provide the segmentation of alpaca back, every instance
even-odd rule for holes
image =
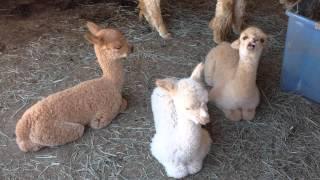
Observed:
[[[229,82],[233,79],[238,65],[239,59],[239,52],[236,50],[231,48],[230,43],[224,42],[223,42],[211,50],[208,54],[205,61],[205,71],[204,69],[205,79],[206,83],[211,86],[219,86],[227,82]]]
[[[85,125],[96,116],[98,112],[112,115],[118,113],[122,100],[121,95],[118,89],[112,85],[110,81],[104,78],[99,78],[97,79],[89,80],[69,89],[65,90],[60,93],[47,98],[47,102],[54,111],[55,112],[59,113],[58,116],[72,122],[73,121]],[[68,101],[64,100],[68,98]]]
[[[157,134],[161,134],[161,136],[171,136],[174,132],[174,128],[177,122],[176,121],[176,114],[174,105],[173,100],[167,92],[158,87],[159,88],[155,88],[151,96],[152,110],[154,118],[156,132]]]
[[[51,121],[65,121],[87,125],[99,112],[112,115],[117,113],[121,104],[121,95],[115,87],[111,86],[109,80],[102,78],[90,80],[81,83],[73,87],[51,95],[35,104],[31,109],[34,123],[48,123],[48,118]]]

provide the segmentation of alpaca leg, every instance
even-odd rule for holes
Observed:
[[[109,114],[97,113],[95,118],[92,120],[90,122],[89,126],[94,129],[100,129],[106,127],[109,123],[110,125],[111,121],[116,117]]]
[[[33,151],[37,151],[41,149],[41,148],[45,146],[42,146],[39,144],[34,143],[30,140],[19,140],[17,137],[17,140],[16,140],[20,150],[24,152]]]
[[[226,117],[227,118],[231,120],[232,121],[240,121],[241,119],[241,111],[238,109],[224,109],[223,111]]]
[[[61,145],[74,141],[82,136],[84,132],[84,126],[80,124],[76,123],[60,121],[57,122],[37,125],[35,125],[34,129],[32,129],[30,136],[31,141],[36,144],[39,144],[43,146],[52,146]]]
[[[236,34],[240,34],[244,19],[245,10],[245,6],[246,6],[245,0],[235,0],[234,13],[232,28],[234,33]]]
[[[143,15],[144,16],[151,26],[157,30],[159,34],[162,38],[167,39],[171,37],[170,33],[168,33],[167,29],[163,21],[162,14],[161,16],[160,0],[139,0],[140,15],[139,13],[139,15],[141,19]]]
[[[17,122],[15,134],[16,134],[16,142],[19,147],[20,150],[24,152],[33,151],[37,151],[43,147],[40,144],[34,143],[30,140],[30,133],[31,129],[30,126],[32,119],[32,117],[28,114],[26,114]]]
[[[248,120],[248,121],[252,120],[255,116],[255,109],[243,109],[242,112],[242,117],[244,120]]]
[[[169,163],[165,164],[165,167],[167,174],[168,177],[172,177],[178,179],[182,178],[188,175],[188,169],[182,164],[178,164]]]
[[[209,152],[212,141],[209,134],[207,130],[202,129],[201,131],[202,135],[201,140],[201,144],[200,148],[197,152],[197,159],[194,160],[190,162],[187,166],[189,174],[194,174],[198,172],[202,169],[203,161],[203,160],[205,157]]]
[[[214,42],[218,44],[225,40],[230,31],[232,23],[233,5],[233,1],[235,0],[218,0],[216,5],[215,16],[210,22],[209,25],[209,27],[213,30]]]

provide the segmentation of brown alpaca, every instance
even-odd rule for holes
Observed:
[[[231,26],[234,32],[234,33],[238,34],[241,30],[241,29],[243,22],[245,10],[245,4],[246,6],[245,0],[217,0],[215,15],[215,17],[210,21],[209,26],[213,31],[214,41],[214,42],[218,44],[225,40],[229,34],[231,30]]]
[[[259,103],[260,99],[259,91],[256,84],[256,75],[260,57],[263,49],[265,46],[267,37],[263,31],[255,27],[249,27],[242,32],[239,38],[231,44],[226,42],[221,43],[210,51],[206,57],[204,73],[206,82],[208,85],[213,87],[209,93],[209,101],[213,101],[224,113],[227,118],[234,121],[238,121],[242,119],[247,120],[252,120],[255,115],[255,110]]]
[[[95,129],[99,129],[108,125],[116,116],[119,112],[125,110],[128,102],[122,98],[121,92],[123,81],[123,70],[121,58],[125,58],[132,50],[132,46],[129,45],[122,33],[117,30],[109,28],[104,30],[92,22],[88,22],[87,25],[90,31],[84,36],[88,41],[94,45],[95,52],[100,66],[103,72],[103,77],[86,81],[73,87],[51,95],[35,104],[26,111],[16,125],[16,141],[20,149],[25,152],[30,151],[38,151],[41,147],[62,145],[80,138],[83,134],[85,126],[89,126]]]

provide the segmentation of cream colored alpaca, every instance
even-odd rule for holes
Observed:
[[[152,94],[151,100],[156,132],[152,140],[151,147],[152,154],[165,168],[166,172],[169,177],[180,178],[199,172],[201,170],[203,161],[209,150],[211,143],[210,137],[207,131],[200,126],[206,124],[210,121],[207,109],[208,94],[202,83],[203,64],[201,63],[194,70],[190,78],[185,78],[180,80],[169,78],[155,81],[157,86],[154,90]]]
[[[209,24],[209,28],[213,29],[214,39],[215,42],[218,43],[222,42],[228,34],[232,26],[234,32],[239,33],[243,22],[243,18],[245,10],[245,0],[217,0],[215,17],[213,18]],[[168,31],[162,17],[161,12],[161,8],[160,6],[161,0],[139,0],[140,19],[144,16],[151,26],[158,31],[159,34],[162,38],[167,39],[171,37],[171,35]]]
[[[260,57],[266,42],[267,37],[263,31],[255,27],[249,27],[242,32],[239,38],[231,44],[226,42],[224,42],[212,49],[206,57],[204,75],[205,73],[205,80],[208,85],[213,87],[209,93],[209,100],[214,102],[224,113],[227,118],[234,121],[238,121],[242,119],[247,120],[252,120],[255,115],[255,110],[259,102],[259,91],[256,84],[256,76]]]
[[[121,111],[126,109],[127,101],[123,99],[121,93],[123,81],[123,70],[121,58],[125,58],[132,51],[132,47],[128,44],[123,34],[117,30],[109,28],[104,30],[92,22],[88,22],[87,25],[90,31],[85,36],[87,40],[93,44],[98,61],[103,73],[102,77],[84,82],[63,91],[53,94],[38,102],[26,111],[16,125],[16,141],[20,149],[25,152],[30,151],[36,151],[45,146],[53,146],[65,144],[80,138],[83,134],[85,126],[89,126],[95,129],[99,129],[108,125],[116,116]]]
[[[140,13],[139,15],[141,20],[143,16],[144,16],[151,26],[157,30],[159,34],[162,38],[167,39],[171,37],[171,35],[172,34],[168,33],[166,26],[163,21],[163,19],[161,13],[160,0],[139,0],[139,5]]]
[[[240,33],[243,22],[245,10],[246,3],[245,0],[217,0],[216,8],[215,13],[215,17],[210,21],[209,26],[213,31],[213,37],[214,42],[219,44],[220,43],[225,40],[229,33],[230,33],[231,27],[236,34]]]

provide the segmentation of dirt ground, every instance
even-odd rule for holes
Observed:
[[[210,48],[216,45],[212,42],[212,33],[208,27],[208,23],[214,13],[215,0],[189,0],[169,1],[163,4],[163,13],[168,27],[174,38],[170,40],[162,40],[158,34],[150,29],[147,23],[138,21],[138,12],[135,1],[116,0],[101,2],[88,1],[84,3],[62,4],[47,4],[38,2],[32,4],[13,1],[2,1],[0,5],[0,179],[166,179],[164,168],[150,155],[149,144],[155,131],[150,106],[150,95],[154,86],[154,79],[170,76],[181,77],[188,76],[197,63],[203,60]],[[209,109],[212,122],[207,127],[214,142],[201,172],[185,179],[271,179],[320,179],[320,106],[297,95],[285,93],[280,90],[279,83],[286,29],[287,18],[277,0],[263,1],[256,3],[252,0],[248,3],[247,24],[261,27],[269,36],[269,45],[262,58],[258,74],[258,82],[262,101],[257,110],[257,117],[251,122],[231,122],[225,119],[220,111],[210,104]],[[112,124],[101,130],[87,129],[84,136],[75,142],[55,148],[47,148],[35,153],[22,153],[17,147],[14,134],[15,124],[25,110],[38,100],[50,94],[101,75],[101,71],[96,62],[92,46],[85,41],[83,35],[86,31],[85,23],[88,19],[104,26],[109,26],[121,29],[135,47],[135,51],[125,62],[126,81],[124,91],[129,103],[129,109],[117,117]]]

